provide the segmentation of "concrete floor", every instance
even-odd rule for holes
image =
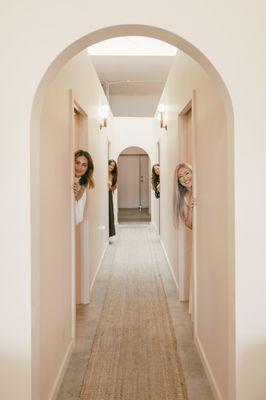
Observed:
[[[149,229],[155,259],[159,267],[175,332],[179,357],[182,365],[187,387],[189,400],[214,400],[213,396],[199,357],[195,346],[193,340],[191,319],[188,313],[188,304],[179,302],[177,290],[168,267],[167,262],[160,244],[159,238],[152,227],[148,225],[141,225],[141,229]],[[119,234],[118,239],[111,244],[108,248],[105,255],[102,266],[95,283],[90,305],[78,306],[77,311],[77,335],[75,348],[63,381],[57,400],[78,400],[80,391],[82,384],[97,327],[105,297],[107,287],[112,268],[112,264],[117,246],[119,246]],[[122,233],[123,225],[121,225],[118,230]],[[131,229],[135,229],[133,224]]]
[[[120,208],[118,212],[118,222],[121,223],[137,223],[135,222],[142,223],[146,223],[151,221],[151,216],[148,208],[144,208],[140,209],[136,208],[130,208],[124,209],[126,208]]]

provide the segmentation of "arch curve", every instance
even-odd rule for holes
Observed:
[[[47,70],[40,81],[34,96],[31,113],[30,136],[31,168],[37,172],[32,174],[33,178],[31,184],[32,202],[33,206],[32,217],[32,225],[38,226],[39,222],[38,205],[37,207],[39,183],[38,178],[39,159],[37,151],[38,147],[38,138],[40,134],[40,124],[42,104],[47,92],[50,83],[65,64],[72,58],[87,47],[103,40],[124,36],[144,36],[160,40],[168,43],[178,48],[195,60],[205,71],[215,86],[220,97],[226,113],[228,135],[230,142],[228,150],[230,163],[233,170],[233,145],[234,141],[233,128],[233,106],[229,91],[222,77],[208,58],[196,47],[188,41],[175,33],[153,26],[133,24],[127,25],[118,25],[106,27],[89,33],[78,39],[60,52],[53,62],[48,66]],[[39,260],[36,259],[37,250],[32,257],[32,281],[38,282],[38,272]],[[38,239],[36,236],[33,240],[32,248],[38,248]],[[152,159],[148,149],[143,148],[151,160]],[[116,156],[121,155],[121,151]],[[31,230],[35,232],[36,228]],[[135,146],[132,142],[131,146]]]
[[[39,84],[34,97],[32,107],[31,120],[35,119],[33,115],[37,115],[40,108],[40,103],[44,97],[48,86],[51,81],[65,64],[74,56],[86,48],[98,42],[116,37],[127,36],[144,36],[160,40],[170,44],[181,50],[191,57],[202,66],[213,82],[217,89],[220,95],[227,114],[227,118],[233,123],[233,109],[230,94],[225,83],[216,68],[202,52],[191,43],[177,34],[161,28],[152,26],[135,24],[129,24],[125,25],[117,25],[107,27],[91,32],[80,38],[64,49],[58,55],[51,64],[42,78]]]
[[[148,155],[149,159],[151,158],[149,152],[149,150],[144,148],[145,146],[140,147],[140,146],[131,145],[122,149],[117,156],[117,159],[120,155],[133,154],[135,152],[137,154],[139,154]]]

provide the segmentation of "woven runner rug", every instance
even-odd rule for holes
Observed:
[[[156,254],[153,248],[153,240],[151,234],[151,228],[145,227],[128,228],[124,227],[119,229],[117,246],[112,272],[101,317],[98,326],[80,395],[80,400],[182,400],[187,399],[185,384],[177,352],[177,346],[171,319],[161,278],[157,265]]]

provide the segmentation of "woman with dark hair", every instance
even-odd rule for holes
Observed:
[[[196,200],[193,196],[192,189],[192,168],[190,164],[184,162],[178,164],[175,171],[175,191],[174,196],[175,202],[175,220],[178,224],[180,218],[188,228],[192,229],[193,222],[192,220],[193,212],[193,208],[195,205]]]
[[[160,198],[160,165],[158,164],[154,164],[152,170],[152,189],[154,190],[156,199],[157,198]]]
[[[109,237],[111,237],[115,235],[116,234],[115,229],[114,215],[113,204],[113,193],[116,188],[117,190],[117,173],[118,175],[117,169],[117,165],[115,161],[115,160],[110,159],[108,163],[108,178],[109,198]]]
[[[94,188],[95,184],[94,185],[93,175],[94,167],[92,159],[90,155],[87,151],[81,150],[75,151],[75,176],[74,181],[73,188],[75,199],[75,204],[76,224],[82,222],[84,209],[86,202],[86,187]]]

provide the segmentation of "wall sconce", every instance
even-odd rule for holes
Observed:
[[[160,104],[158,108],[158,118],[160,122],[160,128],[165,128],[163,129],[167,130],[167,126],[165,112],[165,106],[162,104]]]
[[[109,113],[109,107],[108,105],[104,105],[100,107],[100,109],[99,114],[102,121],[100,124],[100,130],[107,127],[107,120]]]

